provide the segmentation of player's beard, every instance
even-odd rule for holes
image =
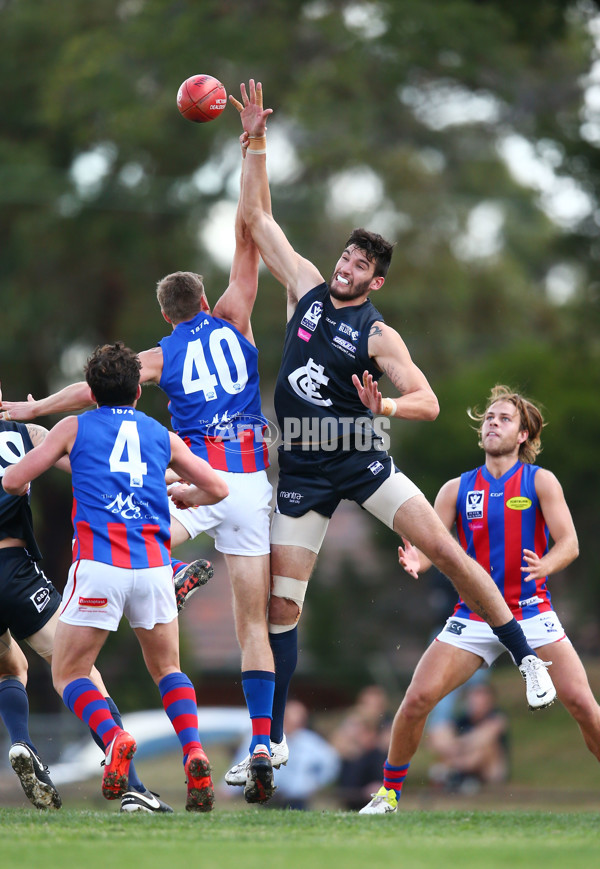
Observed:
[[[498,458],[512,454],[518,446],[516,439],[513,443],[501,440],[499,437],[495,437],[490,442],[489,438],[486,439],[485,448],[486,454],[494,458]]]
[[[333,273],[329,283],[330,295],[338,301],[352,301],[358,298],[363,297],[368,294],[369,285],[374,278],[354,284],[350,284],[342,289],[340,289],[339,285],[333,286],[335,278],[338,273],[337,271]]]

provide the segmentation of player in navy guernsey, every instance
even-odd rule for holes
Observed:
[[[227,499],[213,506],[179,511],[171,502],[171,539],[173,548],[205,531],[215,539],[216,549],[224,554],[233,590],[236,633],[241,650],[242,686],[252,724],[249,754],[232,784],[244,785],[247,802],[264,802],[273,792],[272,768],[262,748],[252,769],[249,755],[269,741],[275,675],[266,618],[269,589],[269,529],[272,489],[267,477],[268,452],[264,437],[266,420],[262,413],[259,389],[258,352],[254,342],[250,318],[257,292],[259,255],[238,209],[235,226],[236,246],[228,286],[211,311],[200,275],[190,272],[175,272],[163,278],[157,285],[157,297],[162,315],[172,328],[171,334],[161,340],[158,346],[141,353],[141,383],[154,382],[167,394],[173,427],[196,455],[208,461],[227,483],[230,493]],[[6,403],[13,418],[29,419],[42,414],[76,410],[92,404],[87,384],[78,383],[40,401]],[[273,765],[278,766],[288,758],[285,746]],[[247,160],[242,161],[242,183]],[[174,495],[181,491],[180,485],[173,488]]]
[[[484,413],[469,413],[479,423],[479,444],[485,452],[485,465],[447,482],[436,497],[435,510],[448,530],[456,525],[459,541],[468,554],[489,571],[532,647],[552,663],[552,675],[559,699],[577,721],[588,749],[600,760],[600,708],[592,693],[583,665],[552,607],[547,585],[548,576],[566,568],[578,555],[577,535],[561,486],[555,475],[533,463],[541,449],[542,413],[532,402],[505,386],[493,387]],[[361,811],[365,814],[394,813],[411,758],[417,750],[428,714],[443,697],[467,681],[481,666],[489,666],[505,650],[489,626],[461,599],[443,629],[422,656],[394,721],[382,788]],[[407,541],[399,550],[400,563],[413,577],[430,566],[431,561]]]
[[[276,667],[276,682],[271,739],[276,745],[283,740],[283,715],[287,690],[297,659],[297,625],[311,572],[332,514],[342,498],[354,500],[386,524],[424,549],[483,618],[489,621],[527,674],[529,703],[540,707],[549,703],[555,694],[549,675],[530,647],[490,576],[461,550],[415,484],[399,471],[382,446],[380,436],[382,416],[433,421],[438,413],[438,401],[422,371],[415,365],[401,336],[384,322],[368,297],[383,287],[394,247],[379,235],[360,229],[352,232],[327,283],[316,266],[296,252],[273,217],[266,166],[267,145],[266,122],[272,110],[262,108],[262,87],[251,80],[249,90],[242,84],[242,102],[229,98],[240,112],[246,138],[247,155],[242,197],[243,215],[267,267],[286,289],[288,319],[282,363],[275,391],[276,409],[284,440],[279,452],[279,475],[276,510],[271,531],[272,589],[269,608],[269,622]],[[383,399],[376,382],[382,373],[387,375],[399,396]],[[538,698],[533,688],[539,678],[546,684],[544,698]]]
[[[44,441],[4,471],[3,488],[14,497],[26,494],[30,481],[68,455],[73,479],[73,559],[54,640],[52,671],[54,685],[68,707],[96,733],[106,751],[102,791],[107,800],[119,798],[127,791],[130,762],[137,747],[134,738],[121,727],[105,697],[89,677],[96,659],[110,631],[116,631],[125,614],[140,643],[148,671],[160,690],[163,704],[181,743],[187,783],[186,810],[204,812],[211,811],[214,799],[210,767],[199,739],[195,691],[189,679],[180,671],[177,611],[170,562],[169,504],[164,481],[168,466],[191,484],[177,498],[188,506],[217,503],[229,494],[225,483],[209,465],[191,452],[180,438],[134,407],[140,395],[140,360],[131,350],[119,343],[98,348],[86,365],[86,381],[99,407],[82,415],[65,418],[50,431]]]

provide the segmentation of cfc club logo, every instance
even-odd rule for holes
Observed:
[[[324,366],[317,364],[311,357],[305,366],[301,366],[288,375],[288,380],[294,391],[297,395],[314,405],[326,407],[330,406],[332,403],[331,399],[323,398],[320,392],[320,387],[326,385],[329,381],[329,377],[324,374]]]

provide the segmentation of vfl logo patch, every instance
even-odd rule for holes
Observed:
[[[78,602],[80,608],[95,609],[107,608],[108,601],[107,598],[85,598],[80,596]]]
[[[454,620],[448,622],[445,628],[445,630],[456,635],[460,636],[465,628],[466,626],[465,624]]]
[[[304,315],[301,321],[301,325],[312,332],[314,332],[319,322],[322,313],[323,303],[318,301],[312,303],[312,305]]]
[[[472,490],[467,493],[466,500],[466,517],[468,521],[483,518],[484,494],[484,490]]]
[[[510,509],[520,511],[528,509],[532,506],[532,501],[526,497],[516,496],[511,498],[506,502],[506,506]]]
[[[38,612],[42,612],[48,604],[50,600],[50,593],[48,589],[49,588],[41,587],[30,596],[30,599]]]

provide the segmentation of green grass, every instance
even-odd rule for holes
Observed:
[[[6,869],[62,869],[66,867],[126,869],[165,869],[212,866],[216,869],[248,869],[314,867],[353,869],[399,865],[413,869],[448,867],[533,867],[578,869],[597,866],[600,855],[600,822],[596,813],[437,811],[409,811],[388,817],[368,818],[343,812],[294,812],[254,808],[249,811],[215,812],[209,815],[129,816],[90,811],[64,810],[52,814],[9,808],[0,810],[0,829],[2,836],[2,866]]]

